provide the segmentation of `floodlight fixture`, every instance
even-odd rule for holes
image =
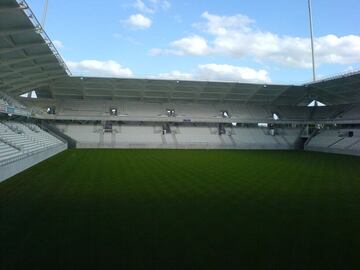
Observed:
[[[170,117],[175,117],[176,116],[175,111],[174,109],[166,109],[167,116]]]
[[[117,108],[110,108],[110,115],[113,116],[117,116],[118,115],[118,111]]]
[[[229,111],[223,110],[225,111],[221,111],[221,114],[223,118],[230,118],[230,116],[228,112]]]
[[[55,111],[55,107],[50,107],[52,106],[48,107],[47,108],[46,110],[47,114],[55,114],[56,110]]]

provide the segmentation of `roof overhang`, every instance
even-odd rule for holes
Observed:
[[[0,0],[0,91],[4,91],[15,96],[29,89],[50,84],[52,80],[59,78],[67,77],[70,73],[64,62],[49,38],[44,31],[29,7],[25,1],[9,0]]]
[[[298,86],[291,85],[257,84],[229,82],[185,81],[148,79],[120,78],[73,77],[64,62],[25,1],[15,0],[0,0],[0,90],[14,97],[35,89],[39,98],[66,99],[84,99],[111,100],[122,99],[127,100],[167,102],[173,101],[196,102],[232,102],[245,104],[288,105],[294,106],[306,103],[316,99],[328,105],[360,103],[360,73],[354,73],[347,75]]]
[[[190,102],[223,102],[221,103],[233,102],[249,104],[272,104],[293,105],[300,102],[303,97],[303,92],[304,88],[300,86],[264,84],[253,84],[247,83],[225,82],[191,81],[167,80],[145,79],[121,78],[76,77],[57,78],[49,85],[41,87],[37,90],[38,97],[43,98],[66,99],[99,99],[114,100],[118,99],[142,101],[158,101],[169,102],[173,101]]]

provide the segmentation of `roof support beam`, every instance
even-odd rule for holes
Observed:
[[[0,54],[13,52],[14,51],[21,50],[37,46],[47,46],[47,43],[45,42],[36,42],[34,43],[29,43],[25,44],[17,45],[13,47],[7,48],[0,48]]]
[[[58,66],[58,64],[56,63],[50,62],[52,63],[45,63],[37,66],[33,66],[21,68],[16,69],[12,71],[0,74],[0,78],[5,78],[5,77],[13,75],[19,73],[27,71],[44,67],[54,66]],[[41,73],[43,73],[42,71]]]
[[[11,65],[18,64],[23,62],[27,62],[28,61],[41,59],[49,57],[53,57],[53,55],[51,54],[45,53],[47,54],[41,54],[28,57],[20,58],[19,59],[3,60],[0,63],[0,65]]]
[[[23,79],[20,81],[17,79],[11,81],[13,82],[6,81],[8,82],[2,82],[7,85],[8,85],[14,89],[17,89],[25,87],[29,85],[33,85],[33,87],[39,87],[35,84],[39,82],[49,81],[56,78],[62,77],[65,75],[63,74],[61,75],[54,75],[46,77],[42,77],[35,79],[30,77],[25,79]],[[36,75],[38,75],[37,73]]]
[[[40,78],[36,80],[34,80],[20,84],[14,84],[14,86],[17,90],[18,89],[31,86],[32,87],[37,88],[38,86],[38,84],[37,83],[49,81],[52,79],[56,78],[57,77],[61,77],[59,76],[51,76],[53,77],[44,78]]]
[[[40,31],[40,28],[27,27],[25,28],[16,28],[12,29],[0,30],[0,36],[6,36],[13,35],[26,32],[33,32]]]
[[[0,6],[0,13],[4,13],[13,12],[20,10],[26,9],[26,7],[24,6],[15,6],[11,7],[7,6]]]

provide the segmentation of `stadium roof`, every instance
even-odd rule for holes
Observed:
[[[36,18],[24,1],[8,0],[0,0],[0,90],[16,94],[30,88],[49,84],[53,79],[66,77],[69,73],[63,61],[50,40],[42,29]]]
[[[331,105],[343,104],[360,103],[360,72],[356,71],[337,76],[332,77],[319,81],[313,83],[305,84],[305,87],[308,88],[308,96],[317,99],[326,104],[333,104]]]
[[[342,76],[300,86],[286,85],[272,85],[226,82],[183,81],[150,79],[118,78],[72,77],[63,60],[56,50],[51,41],[41,27],[25,1],[15,0],[0,0],[0,90],[5,92],[15,97],[31,90],[36,90],[38,98],[70,99],[123,99],[153,101],[196,101],[253,103],[260,104],[289,105],[307,104],[311,100],[315,99],[329,105],[360,103],[360,73],[353,73]]]
[[[267,104],[275,102],[293,103],[296,99],[298,103],[303,96],[301,89],[302,87],[283,85],[248,84],[242,83],[191,81],[162,80],[148,79],[130,79],[108,78],[82,77],[68,77],[56,80],[49,86],[40,88],[37,92],[39,98],[69,98],[84,99],[88,98],[109,99],[118,99],[143,100],[147,101],[151,100],[174,101],[172,100],[191,101],[211,101],[230,102],[253,103],[262,103]]]

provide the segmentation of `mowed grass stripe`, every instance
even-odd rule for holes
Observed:
[[[224,265],[244,269],[256,267],[267,269],[355,269],[359,267],[358,254],[360,247],[360,157],[289,151],[161,150],[68,150],[0,184],[1,269],[108,269],[114,267],[137,269],[222,269]]]

